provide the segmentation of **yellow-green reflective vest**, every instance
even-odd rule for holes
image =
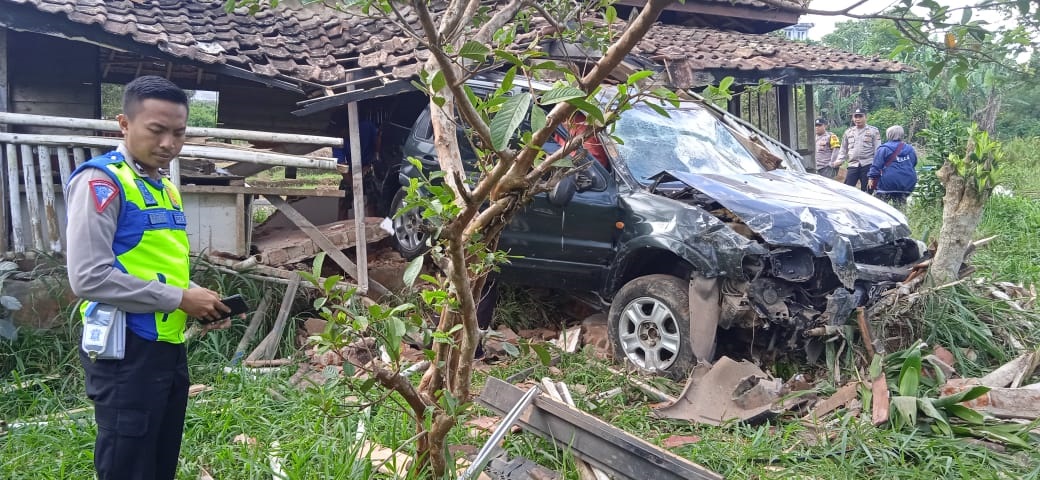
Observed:
[[[113,252],[116,258],[113,268],[147,281],[157,281],[184,289],[188,288],[190,275],[189,242],[185,229],[187,224],[179,193],[169,179],[158,181],[139,175],[119,152],[113,151],[84,163],[74,171],[70,179],[86,168],[97,168],[106,173],[118,188],[121,204],[113,245]],[[127,328],[144,339],[178,344],[185,342],[184,333],[187,316],[182,310],[172,312],[136,313],[126,312]],[[91,186],[94,195],[111,195],[115,192],[96,191],[108,188],[103,182],[94,182]],[[83,301],[80,311],[85,314],[88,303]]]

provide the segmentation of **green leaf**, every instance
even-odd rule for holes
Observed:
[[[314,279],[320,278],[324,260],[326,255],[324,252],[321,252],[316,255],[312,264],[312,274]]]
[[[531,110],[530,118],[532,131],[537,132],[544,128],[547,123],[547,119],[546,112],[542,108],[538,106],[534,106]]]
[[[608,5],[604,11],[604,19],[607,24],[613,24],[617,19],[617,11],[613,5]]]
[[[502,107],[492,120],[490,126],[493,147],[497,150],[503,150],[507,148],[510,141],[523,120],[526,116],[531,104],[531,97],[530,93],[524,92],[511,97]]]
[[[626,85],[633,85],[640,81],[644,79],[652,76],[655,72],[648,70],[641,70],[630,75],[626,81]],[[727,78],[732,78],[731,76]]]
[[[541,95],[539,103],[542,105],[550,105],[578,98],[584,98],[586,93],[575,87],[567,85],[562,85],[555,87]]]
[[[903,364],[900,373],[898,382],[899,386],[898,390],[900,395],[905,396],[916,396],[917,394],[920,381],[921,369],[921,353],[919,348],[912,348]]]
[[[928,76],[930,79],[934,79],[939,76],[945,67],[945,63],[941,62],[936,62],[931,64],[928,71]]]
[[[946,406],[945,410],[959,418],[973,425],[983,425],[985,421],[984,416],[975,410],[959,404]]]
[[[490,53],[491,55],[491,51],[488,47],[481,43],[472,40],[466,42],[459,51],[458,55],[467,59],[479,62],[483,62]]]
[[[949,422],[946,416],[936,408],[930,399],[924,398],[917,398],[917,405],[920,411],[929,417],[935,420],[941,430],[946,435],[952,435],[949,429]]]
[[[339,275],[332,275],[327,278],[322,286],[325,292],[331,292],[339,281],[343,278]]]
[[[422,269],[425,255],[421,255],[410,261],[405,270],[403,276],[403,281],[406,287],[412,287],[415,281]]]
[[[549,366],[551,363],[551,356],[548,350],[545,345],[532,343],[530,346],[535,353],[539,359],[540,363],[544,366]]]
[[[583,98],[574,98],[567,101],[570,104],[581,110],[589,117],[594,119],[601,124],[606,123],[602,112],[600,108]]]
[[[669,112],[661,106],[653,102],[646,102],[645,104],[653,110],[658,114],[666,118],[670,118]]]
[[[519,357],[520,352],[517,346],[511,343],[507,342],[502,342],[501,347],[506,353],[512,357]]]
[[[954,77],[954,80],[958,88],[965,91],[968,87],[968,80],[965,74],[959,74]]]
[[[894,422],[894,426],[898,429],[904,426],[912,426],[916,425],[917,419],[917,398],[912,396],[893,396],[890,401],[891,411],[896,414],[896,418],[893,418]]]
[[[516,75],[517,67],[513,65],[506,73],[499,87],[498,88],[498,92],[501,94],[510,91],[513,87],[513,83]]]
[[[511,64],[516,65],[522,65],[524,62],[518,57],[514,54],[510,52],[500,49],[496,49],[494,52],[495,56],[504,61]]]
[[[443,71],[439,70],[434,74],[430,84],[431,93],[436,93],[443,89],[446,85],[446,80]]]
[[[934,401],[935,405],[940,408],[944,408],[949,406],[976,399],[990,391],[990,388],[985,386],[975,386],[970,389],[951,395],[942,397]]]
[[[734,81],[734,77],[728,76],[721,80],[718,89],[723,92],[729,93],[730,87]]]
[[[399,318],[394,317],[388,319],[387,325],[388,329],[387,335],[388,337],[388,343],[392,344],[400,342],[401,339],[407,331],[405,323]]]

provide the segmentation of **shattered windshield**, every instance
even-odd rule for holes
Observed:
[[[700,107],[690,104],[681,104],[680,108],[666,107],[671,117],[664,117],[646,105],[640,104],[624,113],[618,121],[614,134],[625,143],[617,145],[617,149],[632,175],[641,183],[648,184],[650,177],[667,170],[695,173],[735,174],[765,172],[759,163],[735,137],[713,116]]]

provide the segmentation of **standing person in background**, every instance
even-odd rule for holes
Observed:
[[[840,146],[840,141],[835,134],[827,130],[827,121],[822,118],[817,118],[815,122],[815,157],[816,169],[818,174],[831,179],[836,177],[840,164],[838,157]]]
[[[81,362],[85,372],[87,396],[93,401],[97,432],[93,457],[98,479],[174,479],[177,470],[189,385],[184,332],[188,317],[212,321],[202,331],[229,327],[230,319],[218,322],[222,312],[230,312],[218,293],[191,283],[186,220],[177,188],[161,173],[180,152],[185,140],[188,104],[185,93],[165,78],[150,76],[136,78],[125,87],[123,113],[116,117],[125,139],[115,150],[84,163],[73,172],[66,191],[68,209],[67,232],[67,269],[72,292],[82,299],[81,315],[92,318],[112,308],[125,313],[122,355],[89,353],[80,348]],[[113,345],[103,339],[115,336],[85,335],[87,339]],[[110,322],[108,333],[118,322]]]
[[[861,190],[868,191],[868,173],[878,147],[882,144],[879,131],[876,127],[867,124],[866,111],[858,107],[852,114],[853,126],[846,130],[842,142],[838,159],[840,163],[848,162],[848,169],[845,181],[846,185],[855,186],[859,182]]]
[[[875,196],[897,206],[904,206],[909,195],[913,192],[918,179],[916,173],[917,157],[914,148],[903,141],[904,135],[904,128],[898,125],[886,129],[886,136],[887,142],[878,149],[868,174],[870,190],[875,191]]]

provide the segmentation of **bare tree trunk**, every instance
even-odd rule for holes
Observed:
[[[929,271],[931,281],[937,284],[944,284],[959,278],[959,273],[980,220],[990,193],[990,189],[979,191],[977,182],[958,175],[954,166],[947,160],[937,174],[946,191],[943,200],[943,221],[939,236],[936,254]],[[988,92],[986,106],[976,116],[980,129],[992,133],[995,128],[996,117],[1001,107],[1001,94],[994,88]],[[975,146],[970,139],[964,156],[969,157]]]

